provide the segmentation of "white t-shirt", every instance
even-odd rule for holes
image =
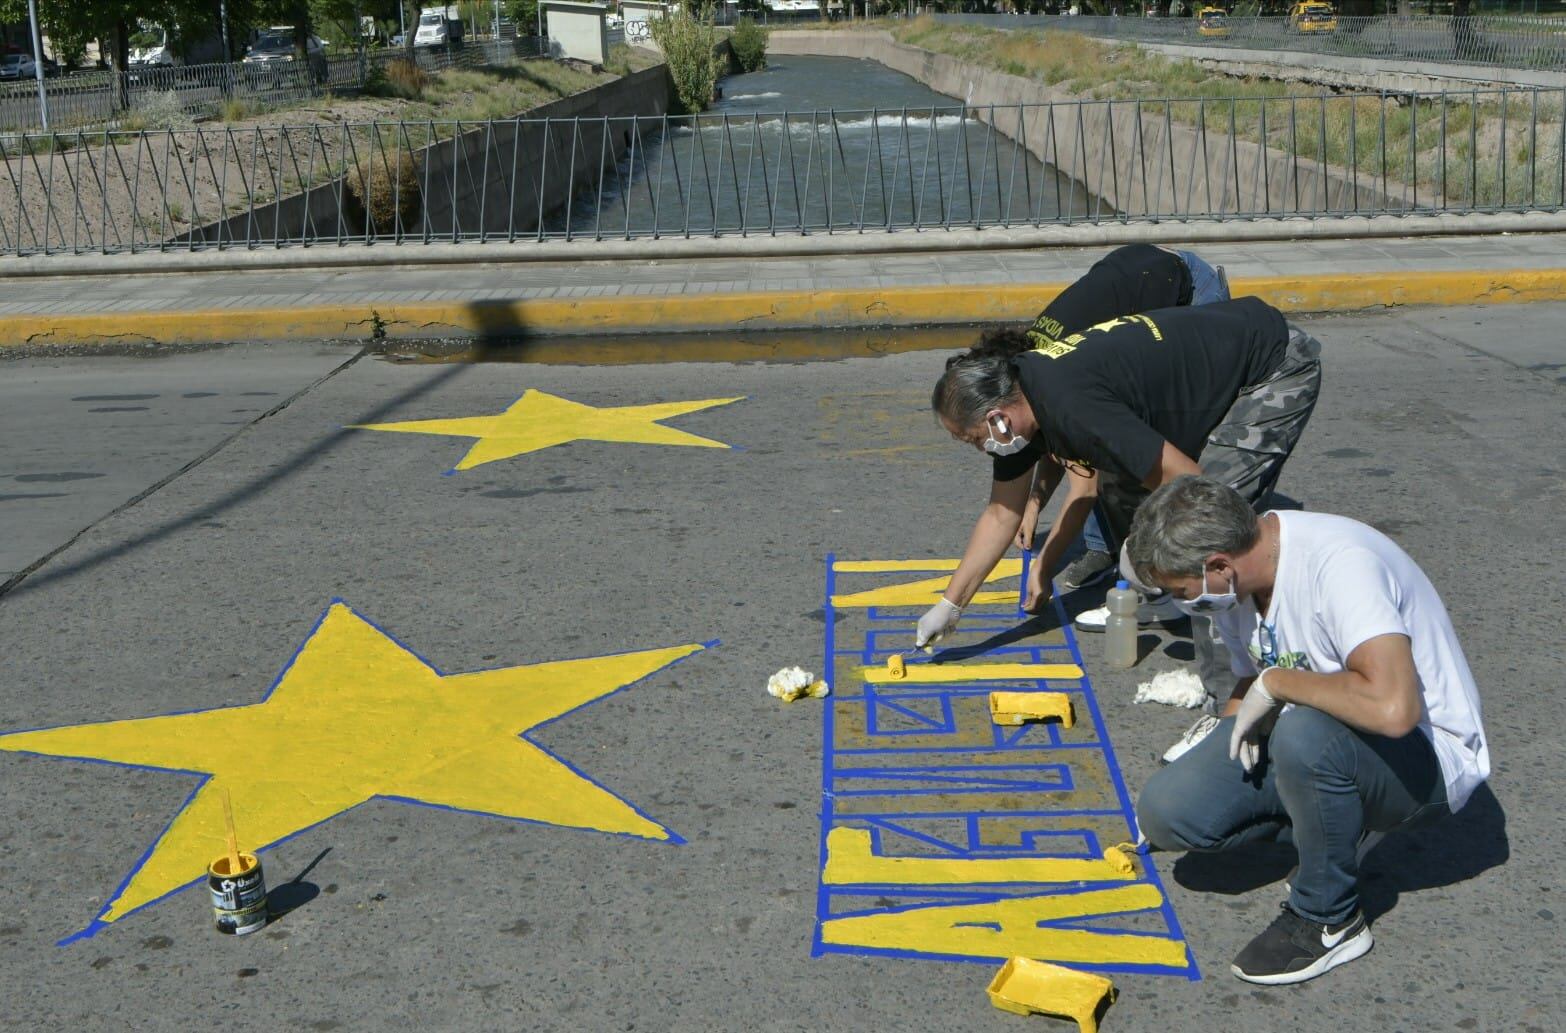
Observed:
[[[1346,517],[1320,513],[1278,512],[1280,535],[1278,567],[1269,613],[1263,623],[1250,599],[1225,614],[1214,615],[1214,625],[1230,647],[1233,673],[1242,678],[1258,674],[1259,665],[1299,668],[1322,673],[1340,673],[1353,650],[1372,637],[1397,633],[1409,637],[1425,708],[1418,728],[1432,741],[1445,780],[1450,808],[1457,812],[1489,774],[1490,764],[1477,687],[1444,605],[1426,575],[1400,547],[1375,529]]]

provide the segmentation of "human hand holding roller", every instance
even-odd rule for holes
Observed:
[[[924,648],[933,644],[954,631],[962,614],[962,608],[943,597],[919,619],[916,629],[915,647]]]

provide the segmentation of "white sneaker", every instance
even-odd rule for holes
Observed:
[[[1144,599],[1139,605],[1137,613],[1138,626],[1144,628],[1171,624],[1187,618],[1174,604],[1173,597],[1167,592],[1151,600]],[[1107,625],[1110,610],[1105,606],[1082,612],[1074,619],[1074,626],[1079,632],[1102,633]]]
[[[1183,736],[1162,755],[1162,761],[1166,764],[1174,762],[1201,742],[1218,726],[1220,719],[1212,715],[1203,715],[1185,732]]]

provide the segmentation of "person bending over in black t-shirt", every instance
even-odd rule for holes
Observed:
[[[1118,317],[1185,305],[1202,305],[1230,300],[1227,280],[1221,267],[1214,267],[1195,254],[1149,244],[1133,244],[1117,248],[1092,265],[1085,274],[1059,294],[1037,317],[1028,332],[1036,346]],[[1113,571],[1119,543],[1109,538],[1098,515],[1090,513],[1083,528],[1084,553],[1058,573],[1061,585],[1068,591],[1094,584]],[[1040,491],[1044,484],[1035,471],[1032,478],[1033,488],[1016,540],[1019,548],[1032,549],[1044,500]]]
[[[923,646],[953,632],[965,606],[1014,541],[1031,489],[1028,474],[1037,463],[1046,499],[1065,481],[1067,496],[1031,567],[1023,607],[1036,613],[1048,605],[1053,591],[1049,580],[1067,544],[1074,540],[1096,501],[1112,535],[1123,542],[1138,504],[1152,490],[1181,474],[1204,474],[1228,484],[1256,505],[1264,503],[1313,410],[1320,383],[1319,344],[1258,298],[1246,298],[1199,307],[1170,308],[1108,321],[1054,341],[1009,328],[986,331],[978,346],[950,359],[932,394],[932,408],[951,435],[994,457],[990,501],[980,516],[942,598],[918,621],[915,644]],[[1195,618],[1192,629],[1204,684],[1213,697],[1224,700],[1233,686],[1226,651],[1215,641],[1205,618]],[[1165,598],[1144,602],[1143,622],[1151,624],[1177,617]]]

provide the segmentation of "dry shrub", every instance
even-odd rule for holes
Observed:
[[[376,147],[364,162],[349,170],[348,182],[351,193],[366,213],[366,232],[373,231],[377,236],[401,232],[411,232],[421,207],[421,197],[418,167],[411,154],[405,151],[393,154],[389,148]]]
[[[398,58],[382,64],[376,64],[369,70],[363,92],[373,96],[400,98],[410,100],[421,100],[432,78],[412,60],[407,58]]]

